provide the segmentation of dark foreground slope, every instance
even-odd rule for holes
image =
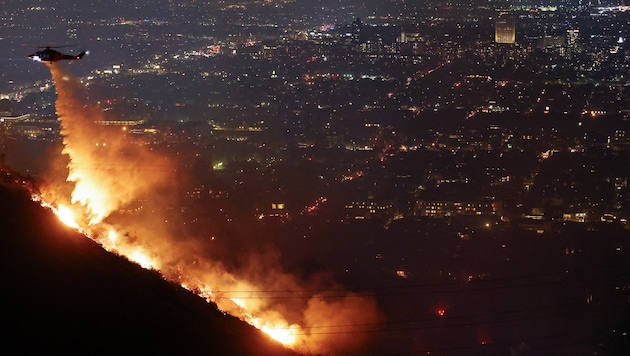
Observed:
[[[223,313],[196,296],[160,278],[157,273],[145,270],[120,257],[108,253],[90,240],[61,225],[52,213],[32,202],[21,192],[0,187],[0,354],[169,354],[250,355],[279,355],[291,353],[248,324]]]

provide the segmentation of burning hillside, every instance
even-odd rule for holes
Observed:
[[[0,257],[3,274],[0,278],[4,291],[0,297],[3,320],[0,327],[3,352],[18,354],[212,354],[233,355],[294,355],[261,332],[237,319],[225,314],[174,284],[164,281],[156,272],[144,270],[120,257],[106,252],[97,244],[66,227],[50,212],[29,201],[23,190],[9,189],[0,184]],[[2,170],[3,183],[14,188],[17,175]]]
[[[51,208],[65,224],[84,233],[108,250],[126,257],[145,268],[158,270],[166,279],[176,282],[210,302],[216,303],[220,309],[253,325],[298,352],[332,354],[357,351],[363,347],[369,335],[363,332],[365,326],[378,322],[379,316],[375,301],[371,298],[347,292],[338,287],[324,289],[321,284],[313,286],[282,270],[273,260],[254,255],[249,257],[246,267],[236,270],[228,270],[222,261],[209,258],[203,251],[208,248],[197,240],[185,238],[186,231],[164,223],[168,220],[176,220],[177,216],[146,215],[140,222],[113,218],[117,211],[127,208],[132,202],[150,198],[154,205],[163,205],[178,197],[172,196],[177,181],[187,173],[175,164],[176,160],[157,153],[148,146],[134,144],[125,139],[124,130],[104,128],[96,123],[105,119],[104,114],[97,106],[87,102],[85,89],[76,79],[54,64],[49,66],[56,86],[57,94],[56,110],[62,127],[63,153],[68,157],[67,177],[51,176],[48,183],[34,199]]]

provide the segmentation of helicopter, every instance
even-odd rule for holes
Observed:
[[[50,46],[46,46],[37,48],[43,48],[43,49],[33,54],[26,56],[35,61],[39,61],[43,62],[52,63],[62,60],[79,60],[83,58],[87,53],[86,51],[83,51],[77,55],[70,55],[62,53],[52,48],[56,48],[71,47],[69,46],[58,46],[54,47]]]

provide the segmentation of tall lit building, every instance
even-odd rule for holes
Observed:
[[[497,10],[495,26],[495,43],[511,44],[515,43],[515,19],[513,13],[509,10]]]
[[[566,43],[569,48],[576,49],[578,43],[579,33],[579,29],[567,29],[566,34]]]

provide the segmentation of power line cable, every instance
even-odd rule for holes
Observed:
[[[363,297],[366,295],[355,294],[349,295],[346,293],[376,292],[368,295],[381,296],[401,296],[423,294],[435,294],[469,292],[512,289],[518,288],[551,285],[562,283],[575,283],[591,281],[590,278],[585,277],[575,278],[576,274],[582,272],[579,270],[574,271],[570,271],[546,273],[535,275],[525,275],[468,282],[468,281],[437,283],[374,287],[366,287],[349,290],[347,288],[313,289],[264,290],[216,290],[212,292],[229,295],[234,294],[251,294],[248,296],[231,296],[238,299],[287,298],[294,298],[298,299],[315,297],[326,298],[359,297]],[[486,284],[486,286],[479,288],[461,289],[427,290],[396,293],[383,293],[379,294],[375,291],[408,290],[422,288],[457,287],[479,287],[479,284]],[[606,280],[617,278],[630,278],[630,273],[628,274],[622,274],[606,275],[598,274],[591,279],[600,282]],[[531,282],[527,283],[516,283],[520,280],[525,279],[545,278],[543,277],[557,277],[553,280]],[[253,294],[300,294],[303,293],[311,293],[316,295],[303,296],[293,295],[272,295],[268,296],[262,295],[250,295]],[[512,283],[508,285],[495,286],[487,285],[493,283],[502,283],[503,281]],[[322,294],[318,295],[315,293],[333,293],[336,292],[341,292],[345,294]],[[557,278],[569,275],[572,275],[570,279],[562,278],[564,279]],[[608,269],[618,271],[615,267],[611,267]]]

